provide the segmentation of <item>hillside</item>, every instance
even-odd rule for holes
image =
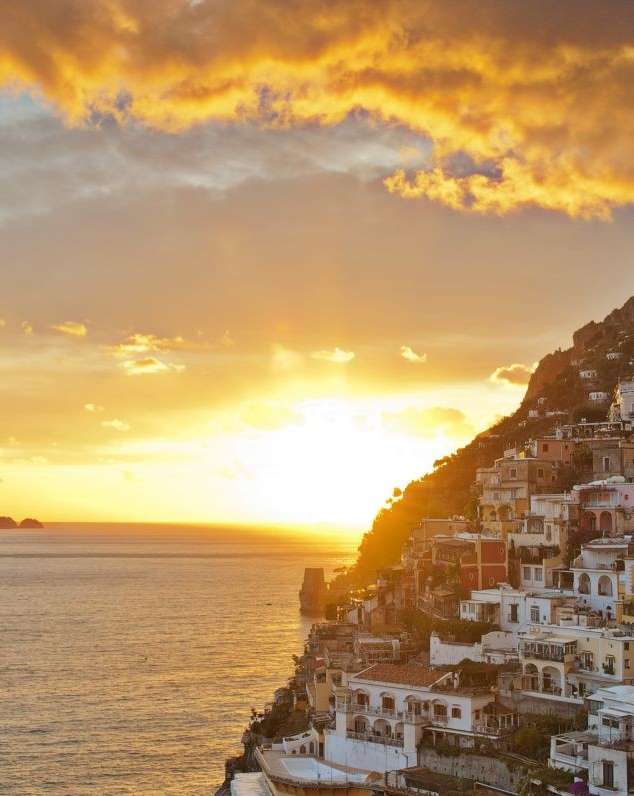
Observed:
[[[476,469],[481,466],[488,466],[508,448],[525,442],[533,436],[551,432],[558,424],[582,420],[601,420],[606,418],[610,402],[592,405],[588,398],[589,391],[602,391],[612,395],[619,378],[631,377],[634,372],[634,296],[622,308],[614,310],[600,323],[592,321],[574,333],[572,347],[547,354],[540,362],[529,382],[525,396],[518,410],[478,436],[470,443],[453,454],[436,462],[432,472],[411,483],[390,504],[379,511],[371,528],[362,539],[355,568],[356,579],[361,582],[372,580],[378,568],[397,562],[402,544],[407,538],[410,528],[423,517],[443,517],[459,514],[474,516],[475,506],[472,490]],[[596,370],[596,376],[590,380],[581,378],[581,370]],[[537,411],[541,414],[538,418],[528,415]],[[548,416],[548,412],[559,412],[557,416]]]

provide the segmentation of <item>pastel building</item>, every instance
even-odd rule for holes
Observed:
[[[574,486],[571,495],[571,500],[579,506],[580,524],[582,529],[592,531],[599,531],[605,535],[620,535],[634,530],[634,484],[627,483],[623,476],[615,476],[608,479]]]
[[[530,509],[530,495],[552,491],[553,484],[558,480],[555,464],[551,461],[539,459],[515,457],[505,457],[495,461],[494,467],[478,468],[476,472],[476,485],[480,493],[479,504],[480,518],[484,528],[503,532],[516,530],[516,525],[506,528],[500,523],[512,523],[523,518]]]
[[[590,793],[600,796],[628,796],[634,788],[634,686],[629,685],[598,688],[586,702],[588,709],[588,726],[586,731],[572,732],[552,736],[549,763],[551,767],[564,769],[587,781]]]
[[[622,630],[592,627],[552,625],[544,627],[534,627],[521,639],[519,647],[519,658],[522,674],[520,694],[552,702],[564,702],[582,705],[584,698],[600,688],[611,685],[634,684],[634,636]]]

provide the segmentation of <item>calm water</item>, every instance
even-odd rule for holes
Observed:
[[[66,527],[39,532],[0,532],[0,794],[91,794],[211,794],[223,779],[224,758],[240,750],[239,740],[252,706],[262,706],[292,672],[291,654],[299,652],[310,623],[299,618],[297,597],[304,566],[324,565],[328,570],[351,560],[350,542],[319,542],[313,537],[256,536],[236,531],[194,531],[190,529]]]

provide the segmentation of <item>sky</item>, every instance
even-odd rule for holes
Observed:
[[[366,528],[390,494],[518,405],[534,365],[547,351],[567,346],[576,327],[605,315],[634,293],[634,157],[634,7],[629,0],[535,0],[528,5],[491,0],[197,0],[28,0],[0,6],[0,418],[0,514],[56,520],[168,521]]]

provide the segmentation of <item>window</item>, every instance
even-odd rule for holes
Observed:
[[[610,458],[608,457],[603,457],[603,472],[610,472]]]
[[[549,444],[547,443],[543,443],[542,450],[544,453],[548,453],[549,451]]]
[[[539,468],[537,472],[538,479],[539,478],[544,478],[544,470],[543,468]]]
[[[582,652],[581,659],[582,667],[587,670],[592,671],[594,666],[593,653],[591,652]]]
[[[629,659],[625,659],[624,664],[625,669],[629,669],[630,667],[630,661]]]
[[[531,620],[531,622],[535,623],[539,623],[540,619],[540,614],[539,607],[537,606],[531,606],[530,614]]]
[[[517,623],[518,621],[518,605],[513,603],[510,607],[510,622]]]
[[[480,720],[481,715],[481,711],[478,709],[474,711],[474,716],[476,721]]]
[[[543,580],[543,572],[541,568],[535,568],[534,573],[534,580],[540,582]]]
[[[435,704],[433,713],[435,719],[447,719],[447,709],[445,705],[441,704]]]
[[[523,579],[526,580],[531,580],[531,568],[526,566],[524,567],[523,568]]]
[[[607,761],[603,760],[603,787],[614,788],[614,763],[611,761]]]
[[[510,471],[510,478],[512,479],[516,479],[517,477],[517,470],[516,468],[512,468]]]
[[[461,708],[456,706],[453,706],[451,712],[451,717],[457,719],[461,719]]]
[[[624,642],[624,648],[625,650],[629,650],[629,642]]]
[[[394,711],[395,703],[393,697],[383,697],[382,702],[382,710],[388,712]]]

